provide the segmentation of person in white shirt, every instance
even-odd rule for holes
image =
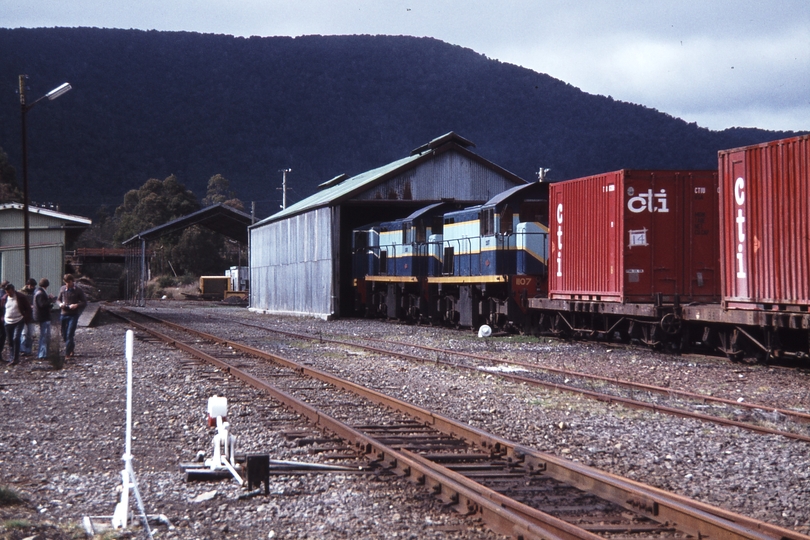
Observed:
[[[11,358],[10,363],[14,365],[19,364],[20,359],[21,339],[22,331],[25,324],[31,321],[32,315],[32,308],[27,296],[24,294],[16,291],[14,285],[10,283],[6,285],[6,295],[2,300],[4,311],[4,323],[6,339],[11,349]]]

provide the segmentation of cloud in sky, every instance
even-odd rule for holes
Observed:
[[[36,11],[18,1],[0,0],[1,25],[8,27],[84,26],[189,31],[246,36],[368,34],[428,36],[475,50],[490,57],[554,76],[592,94],[611,95],[614,99],[642,104],[712,129],[741,126],[783,130],[810,130],[810,7],[806,0],[782,0],[766,4],[752,0],[685,0],[681,2],[584,0],[574,3],[561,0],[385,0],[205,0],[151,0],[122,4],[100,0],[39,0]]]

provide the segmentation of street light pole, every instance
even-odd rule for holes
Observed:
[[[287,186],[287,173],[293,169],[287,168],[286,169],[282,169],[283,175],[282,193],[283,193],[282,205],[282,209],[286,209],[287,203],[286,204]]]
[[[23,199],[24,243],[24,278],[26,282],[30,277],[30,232],[29,209],[29,190],[27,166],[27,158],[26,113],[38,103],[44,99],[53,100],[67,92],[73,87],[68,83],[64,83],[33,102],[26,105],[25,83],[27,79],[27,75],[19,75],[19,90],[21,110],[22,161],[23,181]]]

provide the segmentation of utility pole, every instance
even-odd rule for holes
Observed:
[[[281,188],[283,196],[282,205],[282,209],[286,209],[287,179],[287,173],[293,169],[287,168],[280,170],[283,174],[283,183]]]
[[[65,83],[55,88],[43,96],[30,103],[26,103],[26,87],[27,75],[19,75],[19,91],[21,111],[22,170],[23,178],[23,200],[24,242],[24,278],[26,282],[31,277],[30,266],[30,233],[29,210],[29,187],[27,161],[27,150],[26,115],[28,111],[41,101],[47,98],[50,101],[55,99],[72,89],[70,83]]]

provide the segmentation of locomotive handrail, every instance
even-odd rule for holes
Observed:
[[[480,272],[480,259],[478,272],[472,272],[475,256],[481,257],[481,245],[477,254],[473,252],[473,240],[477,239],[481,243],[481,236],[449,239],[444,239],[437,241],[413,242],[406,244],[384,244],[352,248],[353,257],[360,253],[372,255],[378,259],[382,259],[381,253],[385,252],[387,261],[385,271],[379,270],[380,275],[395,277],[402,274],[396,264],[396,260],[402,257],[400,246],[408,245],[411,249],[411,256],[428,258],[432,256],[431,246],[438,248],[436,254],[440,264],[445,265],[443,248],[451,246],[454,250],[454,257],[467,264],[452,264],[453,272],[449,273],[442,268],[441,275],[473,276]],[[518,239],[536,236],[548,238],[549,234],[545,231],[518,231],[511,230],[487,235],[495,238],[494,251],[517,249]],[[534,252],[544,263],[547,259],[549,250],[547,241],[538,244],[540,249]],[[424,274],[430,273],[425,269]]]

